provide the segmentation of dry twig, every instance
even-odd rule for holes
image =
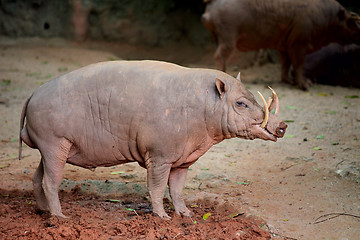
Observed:
[[[348,216],[356,218],[359,218],[360,220],[360,216],[352,214],[346,213],[328,213],[330,214],[326,214],[322,215],[316,219],[314,220],[314,224],[316,224],[324,222],[340,216]],[[326,219],[320,220],[318,219],[324,218],[327,217]]]

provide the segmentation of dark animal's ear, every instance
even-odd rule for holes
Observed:
[[[345,13],[345,9],[341,8],[338,13],[338,17],[340,21],[341,19],[341,21],[345,20],[346,14]]]
[[[240,72],[239,72],[236,78],[238,80],[241,82],[240,76]]]
[[[217,78],[216,79],[216,86],[220,96],[221,97],[226,93],[227,89],[227,88],[224,82],[221,80]]]

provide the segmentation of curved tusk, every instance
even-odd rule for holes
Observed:
[[[267,104],[269,111],[270,113],[273,108],[274,107],[273,98],[269,97],[268,100]]]
[[[240,76],[240,72],[239,72],[236,78],[238,80],[241,82]]]
[[[273,95],[273,98],[274,102],[272,104],[274,105],[270,106],[269,107],[270,111],[272,110],[275,105],[276,105],[275,111],[274,115],[277,116],[279,115],[280,108],[279,99],[275,91],[269,86],[267,87],[272,91]]]
[[[260,96],[262,100],[264,105],[265,115],[263,122],[260,127],[262,128],[266,128],[265,127],[268,122],[269,116],[269,110],[266,102],[262,94],[258,91],[257,91]]]

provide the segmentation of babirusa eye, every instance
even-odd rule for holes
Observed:
[[[238,101],[235,103],[239,106],[243,106],[242,107],[248,108],[248,105],[243,102],[239,101]]]

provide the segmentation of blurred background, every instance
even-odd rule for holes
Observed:
[[[138,44],[150,46],[162,46],[179,42],[185,42],[194,46],[201,47],[213,40],[210,34],[201,23],[200,18],[205,8],[205,3],[201,0],[103,0],[49,0],[0,0],[0,35],[12,37],[32,37],[36,36],[45,38],[52,37],[62,37],[81,41],[86,39],[114,41],[125,41],[132,44]],[[348,9],[359,13],[360,7],[360,1],[340,0],[339,2]]]
[[[205,8],[203,1],[181,0],[149,0],[145,1],[137,0],[107,0],[103,1],[95,0],[67,0],[63,1],[29,0],[18,1],[14,0],[1,0],[0,5],[0,34],[11,37],[31,37],[36,36],[45,38],[52,37],[62,37],[82,41],[86,39],[114,41],[125,41],[132,44],[139,44],[149,46],[162,46],[182,41],[195,46],[201,46],[212,40],[211,36],[201,23],[200,18]]]

